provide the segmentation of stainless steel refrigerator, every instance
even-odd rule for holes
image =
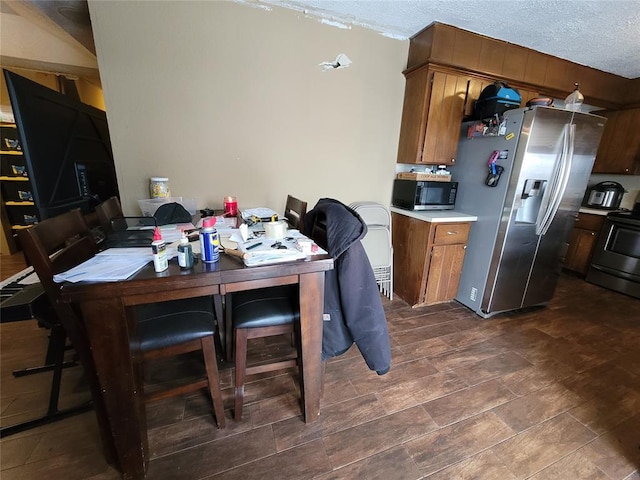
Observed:
[[[455,209],[478,217],[470,232],[458,291],[456,299],[485,318],[501,312],[548,303],[553,296],[572,229],[585,192],[606,119],[595,115],[545,107],[507,111],[499,127],[483,132],[476,122],[464,122],[455,165],[452,169],[453,180],[459,182]]]

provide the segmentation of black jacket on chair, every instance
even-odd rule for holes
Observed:
[[[356,212],[337,200],[325,198],[319,200],[315,207],[305,215],[305,232],[334,258],[334,269],[325,273],[325,288],[322,360],[344,354],[355,342],[370,369],[381,375],[389,371],[391,360],[390,344],[385,315],[378,286],[367,255],[360,241],[367,232],[366,224]]]

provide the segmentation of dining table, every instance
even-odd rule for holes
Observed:
[[[307,424],[316,421],[320,413],[320,402],[323,370],[321,355],[325,272],[333,268],[333,258],[328,255],[312,255],[300,260],[250,267],[245,266],[239,257],[221,254],[218,262],[212,263],[197,262],[191,269],[186,270],[179,267],[175,258],[170,261],[168,270],[156,273],[151,262],[125,281],[64,283],[61,289],[60,301],[77,309],[91,354],[94,372],[88,372],[100,386],[92,393],[106,461],[119,470],[125,479],[144,479],[148,467],[149,455],[141,354],[136,333],[134,310],[137,305],[210,295],[218,295],[279,285],[294,284],[299,285],[301,346],[300,376],[303,419]]]

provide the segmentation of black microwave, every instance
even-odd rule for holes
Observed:
[[[454,208],[458,185],[459,182],[422,181],[399,179],[395,179],[394,183],[392,199],[392,205],[409,210],[449,210]]]

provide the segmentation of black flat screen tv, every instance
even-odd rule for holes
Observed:
[[[112,196],[119,196],[116,173],[105,112],[48,88],[5,69],[4,74],[30,180],[35,204],[40,221],[79,207],[85,214],[95,210],[95,206]]]

